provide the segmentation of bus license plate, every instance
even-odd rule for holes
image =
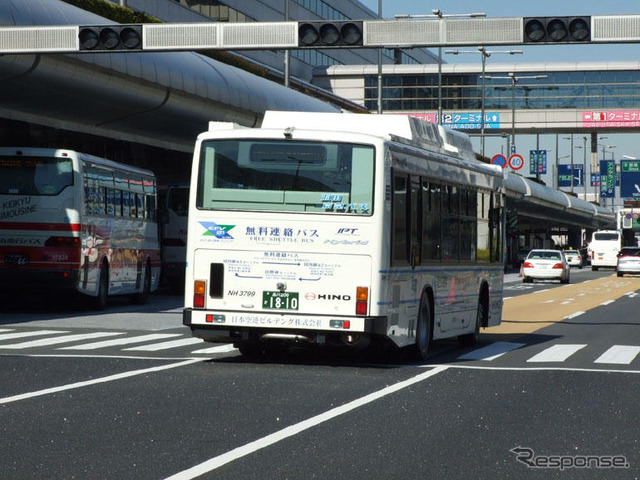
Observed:
[[[298,310],[299,293],[295,292],[265,291],[263,291],[263,309],[288,310]]]
[[[23,254],[8,253],[4,255],[4,264],[9,265],[25,265],[29,262],[27,256]]]

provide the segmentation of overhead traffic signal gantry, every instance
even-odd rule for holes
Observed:
[[[568,16],[564,17],[523,17],[523,43],[537,43],[541,44],[550,43],[587,43],[591,41],[591,16]]]
[[[306,47],[311,48],[334,47],[354,47],[363,45],[363,21],[307,21],[298,23],[298,46],[302,48]]]

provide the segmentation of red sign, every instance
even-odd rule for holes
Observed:
[[[498,155],[493,156],[491,160],[492,165],[497,165],[504,169],[506,167],[507,163],[507,159],[504,155],[500,154],[496,154]]]
[[[509,158],[508,163],[510,167],[514,170],[518,170],[522,168],[524,164],[524,162],[523,157],[519,154],[512,154]]]

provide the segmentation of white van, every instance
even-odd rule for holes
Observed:
[[[617,264],[617,256],[622,246],[622,236],[620,232],[616,230],[601,230],[593,233],[591,242],[589,243],[588,250],[589,257],[591,261],[592,270],[597,270],[601,267],[610,267],[615,268]]]

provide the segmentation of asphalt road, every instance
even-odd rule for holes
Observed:
[[[454,341],[435,342],[430,359],[419,365],[394,360],[372,361],[370,357],[332,352],[294,352],[283,358],[248,362],[231,348],[194,342],[180,322],[180,298],[154,295],[150,304],[139,308],[118,301],[96,316],[71,306],[15,302],[0,313],[0,479],[162,479],[166,478],[259,479],[367,479],[430,478],[457,479],[634,479],[640,475],[639,425],[640,321],[637,311],[640,278],[617,279],[609,273],[584,270],[573,275],[569,287],[539,282],[522,290],[516,274],[505,283],[505,321],[501,327],[485,330],[474,347],[461,347]],[[548,315],[540,320],[531,306],[539,295]],[[596,293],[608,298],[582,309]],[[582,313],[565,315],[568,301]]]

